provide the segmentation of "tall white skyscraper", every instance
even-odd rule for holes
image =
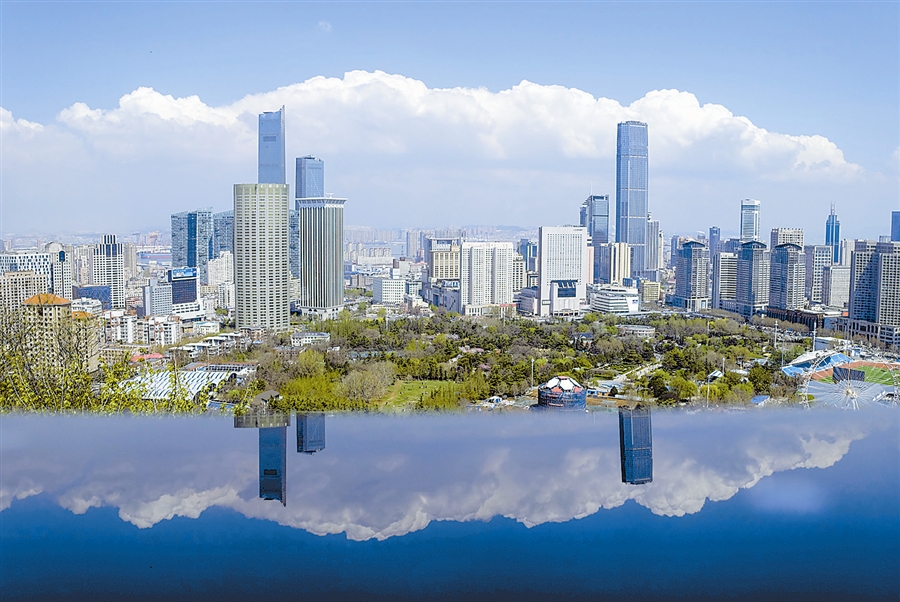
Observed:
[[[587,304],[587,286],[588,274],[593,272],[588,251],[589,235],[586,228],[573,226],[553,227],[544,226],[539,229],[539,286],[540,298],[539,315],[575,315]]]
[[[822,287],[824,267],[832,265],[833,258],[833,247],[826,245],[808,245],[804,247],[806,267],[805,270],[805,294],[810,304],[817,304],[822,302]]]
[[[760,240],[760,201],[752,199],[745,199],[741,201],[741,214],[740,237],[742,242],[752,241],[756,241]]]
[[[116,235],[104,235],[101,241],[93,248],[92,273],[93,284],[110,286],[110,293],[111,309],[125,309],[125,282],[123,249],[121,243],[116,243]]]
[[[513,301],[513,257],[515,253],[511,242],[475,242],[463,241],[460,248],[460,304],[465,315],[480,315],[491,312],[502,306],[510,306]]]
[[[343,306],[344,287],[343,266],[343,212],[346,199],[326,197],[295,199],[298,218],[299,242],[299,297],[296,307],[304,314],[315,314],[324,319],[335,318]]]
[[[275,331],[286,330],[289,326],[290,303],[289,298],[289,187],[285,184],[235,184],[234,189],[234,239],[235,315],[237,328],[257,327]]]
[[[44,246],[44,251],[50,254],[51,258],[51,293],[72,301],[73,291],[73,264],[72,259],[64,249],[63,245],[58,242],[51,242]]]
[[[712,308],[717,309],[723,309],[734,312],[735,306],[737,275],[737,254],[719,251],[713,255],[712,266]]]

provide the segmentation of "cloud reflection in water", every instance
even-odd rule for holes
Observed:
[[[847,453],[852,442],[881,427],[877,413],[811,412],[768,411],[725,414],[653,413],[653,481],[638,486],[623,483],[616,414],[379,417],[347,415],[328,417],[328,446],[316,454],[294,453],[290,429],[284,488],[286,506],[259,498],[259,438],[256,429],[235,429],[229,419],[188,419],[60,417],[4,417],[2,425],[0,511],[13,502],[44,492],[77,515],[103,505],[117,508],[121,519],[143,529],[177,516],[195,518],[214,505],[320,535],[343,533],[351,540],[384,539],[423,529],[432,521],[471,521],[503,516],[530,526],[577,519],[633,501],[658,515],[676,517],[699,512],[707,501],[724,501],[777,471],[830,467]],[[823,499],[812,492],[780,492],[764,503],[814,512]]]

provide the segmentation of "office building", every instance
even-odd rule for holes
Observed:
[[[125,284],[123,250],[121,243],[116,243],[116,235],[103,235],[101,242],[94,247],[92,263],[92,284],[99,285],[106,285],[110,287],[110,309],[125,309]]]
[[[648,196],[648,130],[646,122],[628,121],[617,125],[616,186],[616,210],[617,214],[616,235],[616,242],[628,243],[632,248],[631,268],[633,277],[641,277],[646,265],[646,240],[649,209]]]
[[[570,226],[556,227],[542,226],[539,230],[539,295],[540,301],[539,316],[566,315],[576,315],[587,302],[587,279],[593,268],[589,260],[589,236],[586,228]]]
[[[619,417],[619,432],[621,473],[622,483],[639,485],[652,482],[653,471],[652,454],[652,434],[651,415],[649,406],[638,405],[634,407],[620,407],[618,411]]]
[[[429,281],[441,281],[445,280],[458,281],[460,276],[459,270],[460,262],[460,240],[456,238],[436,237],[429,236],[424,239],[424,254],[427,267],[426,274]]]
[[[851,335],[875,338],[888,345],[900,346],[900,242],[890,242],[856,241],[851,268],[851,282],[849,310],[849,331]]]
[[[806,264],[806,279],[805,292],[807,299],[810,304],[817,304],[822,303],[822,278],[824,268],[832,264],[833,248],[825,245],[808,245],[804,248]]]
[[[784,244],[794,244],[802,248],[804,247],[804,231],[799,228],[772,228],[770,235],[770,241],[769,248],[774,251],[777,246]]]
[[[640,295],[637,288],[618,285],[598,285],[593,287],[590,299],[590,310],[595,312],[618,315],[626,315],[635,314],[640,311]]]
[[[837,264],[841,262],[840,233],[840,222],[837,217],[834,204],[831,204],[831,211],[826,221],[825,245],[832,248],[832,263]]]
[[[373,300],[375,304],[392,305],[399,305],[403,300],[406,293],[406,280],[402,278],[375,278],[373,281]]]
[[[822,282],[822,304],[830,307],[845,308],[849,302],[851,269],[851,266],[833,265],[824,267]]]
[[[659,220],[652,220],[648,215],[646,241],[645,262],[644,273],[641,278],[657,281],[659,280],[659,270],[664,267],[663,256],[663,249],[664,245],[663,234],[660,228]]]
[[[300,229],[299,225],[300,213],[295,209],[289,210],[289,263],[290,277],[293,279],[298,279],[300,274]],[[292,302],[298,300],[292,298]]]
[[[296,417],[297,421],[296,429],[297,437],[297,453],[312,454],[321,451],[325,449],[325,415],[321,412],[310,412],[302,413],[298,412]]]
[[[344,292],[343,233],[343,216],[346,199],[326,197],[316,198],[299,198],[295,200],[299,223],[299,298],[296,305],[302,314],[314,314],[324,319],[334,318],[343,306]]]
[[[227,250],[223,250],[218,257],[210,260],[208,264],[208,284],[211,286],[217,286],[228,283],[233,283],[234,279],[234,258],[232,252]]]
[[[10,272],[30,272],[44,277],[45,287],[40,292],[50,292],[52,287],[52,265],[53,261],[52,254],[47,252],[23,252],[21,253],[11,252],[0,253],[0,274]]]
[[[167,316],[172,314],[172,285],[168,282],[159,282],[158,279],[151,278],[148,284],[142,288],[142,296],[143,306],[141,316]]]
[[[805,271],[806,264],[803,249],[799,244],[789,243],[777,245],[771,253],[770,268],[769,301],[770,317],[778,317],[770,310],[792,310],[804,307],[805,303],[805,286],[806,282]]]
[[[172,314],[179,314],[194,311],[201,309],[197,306],[198,296],[198,280],[196,268],[176,268],[167,271],[167,282],[171,286],[172,302]]]
[[[647,280],[643,280],[639,282],[640,304],[658,304],[660,301],[662,290],[661,283]]]
[[[220,257],[222,252],[226,251],[233,255],[234,251],[234,210],[229,210],[224,212],[220,212],[213,215],[213,250],[211,258],[216,258]]]
[[[324,184],[324,160],[311,156],[296,158],[296,175],[295,198],[322,198],[326,196]]]
[[[259,498],[266,500],[277,500],[286,505],[286,448],[287,426],[266,428],[259,428]]]
[[[514,294],[527,286],[527,273],[525,259],[518,253],[514,253],[512,264],[512,288]]]
[[[719,245],[721,241],[721,230],[718,226],[713,226],[709,228],[708,240],[708,244],[710,255],[713,256],[719,249]]]
[[[734,312],[734,305],[736,297],[737,271],[737,254],[720,251],[712,256],[712,308],[717,309],[722,309]]]
[[[891,241],[896,242],[900,242],[900,211],[892,211],[891,222]]]
[[[672,299],[672,305],[692,311],[709,309],[710,304],[709,281],[710,275],[709,270],[710,264],[708,247],[701,242],[690,240],[683,243],[681,247],[677,252],[675,294]]]
[[[50,287],[50,293],[72,301],[73,271],[73,263],[70,254],[65,251],[65,247],[60,242],[52,242],[44,245],[44,252],[50,254],[50,266],[51,270]]]
[[[580,213],[580,225],[588,230],[594,249],[594,261],[592,282],[599,282],[600,267],[599,262],[599,246],[609,243],[609,195],[592,195],[583,202]]]
[[[286,184],[285,151],[285,134],[284,105],[280,110],[272,112],[264,112],[259,114],[258,127],[258,184]]]
[[[626,278],[630,278],[631,270],[631,251],[628,243],[608,243],[595,249],[599,254],[599,258],[600,270],[598,276],[599,284],[616,284],[621,285]]]
[[[47,277],[42,274],[37,274],[32,271],[6,271],[0,275],[0,320],[19,309],[23,301],[36,295],[47,292]]]
[[[182,212],[171,215],[172,249],[172,268],[196,268],[200,284],[208,284],[208,260],[214,257],[214,222],[211,208]]]
[[[752,199],[745,199],[741,201],[740,242],[756,241],[760,240],[760,201]]]
[[[500,314],[507,308],[511,309],[513,301],[513,259],[514,251],[512,242],[479,242],[463,241],[460,246],[460,302],[463,315],[471,316]]]
[[[748,320],[754,315],[764,312],[769,300],[770,260],[766,245],[758,241],[749,241],[742,244],[737,259],[737,266],[735,300],[735,310]]]
[[[275,331],[286,330],[289,326],[289,248],[288,239],[289,201],[288,186],[284,184],[235,184],[234,190],[235,242],[234,265],[235,287],[235,319],[238,328],[262,328]]]
[[[520,239],[516,249],[519,254],[525,259],[525,268],[527,272],[537,272],[537,258],[538,246],[536,241],[525,239]]]

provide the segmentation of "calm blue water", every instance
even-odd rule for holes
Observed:
[[[694,414],[655,412],[647,419],[603,413],[386,417],[354,415],[289,417],[289,427],[239,428],[228,418],[135,418],[8,416],[0,418],[0,582],[2,600],[241,599],[444,599],[527,600],[586,599],[897,600],[900,591],[900,411],[872,407],[865,411],[769,411]]]

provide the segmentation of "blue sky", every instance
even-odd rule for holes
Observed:
[[[832,143],[856,169],[825,177],[787,177],[757,166],[719,184],[705,167],[727,152],[706,138],[682,140],[692,161],[654,163],[654,134],[666,126],[651,121],[651,209],[667,232],[704,229],[713,223],[735,230],[740,197],[759,197],[763,202],[763,226],[799,226],[822,231],[828,203],[836,202],[848,236],[877,236],[889,210],[898,208],[898,152],[900,125],[900,10],[897,3],[256,3],[176,2],[144,3],[2,2],[1,105],[13,119],[37,123],[72,142],[71,152],[91,160],[66,177],[65,152],[53,159],[41,144],[62,148],[62,142],[25,140],[5,130],[1,231],[38,231],[31,207],[37,204],[61,220],[44,222],[49,227],[89,228],[85,218],[62,219],[66,207],[43,199],[32,188],[37,173],[51,188],[70,187],[66,194],[105,213],[106,228],[166,227],[169,212],[205,205],[226,209],[231,184],[254,179],[253,148],[217,165],[212,158],[164,161],[167,153],[129,155],[131,161],[185,190],[184,198],[158,203],[159,190],[136,169],[111,176],[123,154],[98,141],[97,134],[58,119],[60,112],[78,102],[111,113],[122,97],[144,86],[177,99],[196,95],[207,108],[232,107],[249,95],[278,103],[277,89],[320,76],[340,78],[350,71],[387,72],[436,88],[486,89],[495,95],[523,82],[574,89],[627,106],[655,90],[674,89],[694,95],[701,105],[713,103],[767,131],[790,136],[822,136]],[[445,170],[455,155],[404,143],[402,133],[388,156],[349,144],[329,147],[290,121],[292,105],[288,103],[288,153],[314,153],[326,159],[326,188],[349,198],[348,223],[421,227],[451,223],[562,223],[577,220],[577,206],[589,188],[613,194],[614,161],[604,149],[557,153],[538,136],[515,141],[533,152],[513,159],[507,151],[459,166],[461,173]],[[475,197],[481,189],[490,198],[457,205],[474,215],[440,210],[459,196]],[[98,176],[113,178],[108,196],[87,190]],[[709,217],[689,219],[676,207],[694,203]],[[408,192],[428,188],[429,211]],[[437,132],[435,145],[460,151],[468,145],[440,143],[449,134]],[[138,210],[118,211],[121,203],[132,203]],[[573,204],[563,218],[558,202]],[[251,128],[248,104],[241,121]],[[165,137],[144,144],[166,146]],[[460,178],[468,178],[470,188],[457,186]],[[567,110],[550,102],[546,111]],[[247,142],[236,132],[231,144]],[[344,121],[358,113],[331,116]],[[365,171],[380,162],[378,174]],[[382,108],[365,117],[378,119]],[[359,133],[342,130],[352,140]]]

